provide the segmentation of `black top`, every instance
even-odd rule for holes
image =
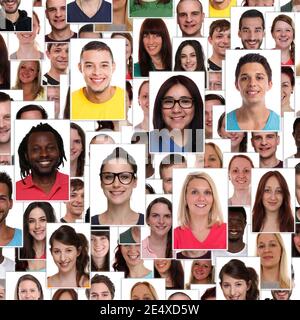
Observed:
[[[32,31],[32,20],[31,18],[27,16],[27,12],[24,10],[18,10],[19,16],[19,18],[14,23],[7,19],[6,20],[6,28],[4,29],[0,29],[2,31]]]
[[[100,216],[98,215],[94,215],[96,216],[92,216],[91,221],[91,225],[100,225],[98,217]],[[139,214],[138,220],[136,224],[137,225],[144,225],[144,215],[140,213]]]

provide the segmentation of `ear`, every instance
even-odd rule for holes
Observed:
[[[137,186],[137,179],[138,178],[134,179],[133,186],[133,188],[136,188]]]
[[[47,49],[46,51],[46,54],[48,59],[50,59],[50,53]]]
[[[82,73],[82,66],[81,62],[79,63],[78,64],[78,68],[81,73]]]
[[[114,61],[112,64],[112,73],[116,72],[115,71],[116,65]]]
[[[208,40],[211,45],[212,43],[212,39],[209,35]]]
[[[12,209],[13,205],[13,201],[11,198],[9,201],[9,209]]]
[[[241,31],[239,29],[238,33],[238,37],[241,38]]]
[[[281,136],[277,135],[277,145],[281,144],[280,143],[280,137]]]
[[[235,86],[238,91],[240,91],[238,86],[238,82],[236,80],[235,82]]]
[[[272,81],[269,81],[268,86],[269,86],[268,90],[270,90],[271,89],[273,85]]]
[[[77,251],[77,257],[80,256],[80,255],[82,251],[82,247],[79,247]]]

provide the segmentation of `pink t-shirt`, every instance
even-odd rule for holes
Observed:
[[[219,226],[216,222],[212,227],[208,235],[204,241],[199,241],[193,234],[190,228],[177,227],[174,231],[174,249],[227,249],[227,227],[225,223],[220,224]]]
[[[142,241],[142,258],[157,258],[157,256],[153,250],[152,251],[149,245],[149,237],[148,237],[143,240]]]

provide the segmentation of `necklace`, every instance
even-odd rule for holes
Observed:
[[[84,9],[82,4],[82,0],[79,0],[79,6],[82,11],[90,18],[92,17],[99,11],[100,7],[100,6],[102,2],[101,0],[98,1],[98,3],[96,11],[95,10],[91,16],[86,14],[85,10]]]

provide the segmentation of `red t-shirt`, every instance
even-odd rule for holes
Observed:
[[[208,235],[204,241],[199,241],[193,234],[190,228],[179,227],[175,228],[174,233],[174,249],[227,249],[227,228],[225,223],[218,225],[217,223],[212,226],[210,231]]]

